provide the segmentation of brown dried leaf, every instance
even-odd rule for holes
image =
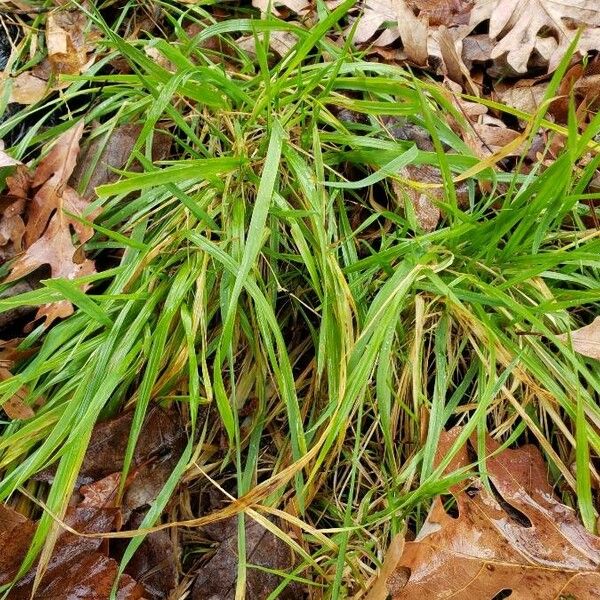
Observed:
[[[294,34],[287,31],[282,31],[274,30],[269,32],[269,48],[280,57],[285,56],[296,44],[299,38]],[[253,35],[247,35],[237,39],[238,46],[246,52],[254,56],[256,55],[256,37]]]
[[[485,158],[499,151],[518,138],[520,134],[518,132],[508,128],[500,121],[484,118],[484,123],[474,123],[472,126],[476,135],[472,138],[473,143],[472,146],[477,156]],[[508,155],[520,155],[521,149],[517,148]]]
[[[145,592],[144,596],[145,600],[166,600],[178,585],[178,572],[176,556],[176,547],[171,538],[171,532],[167,530],[162,530],[148,535],[127,565],[125,572],[144,587]],[[136,512],[127,524],[130,529],[136,529],[140,527],[144,514],[143,512]],[[126,548],[128,540],[122,540],[119,545],[123,552]]]
[[[414,10],[418,11],[419,17],[426,18],[430,26],[444,26],[449,27],[468,24],[470,12],[473,4],[473,0],[408,0],[408,5]]]
[[[0,258],[5,261],[11,259],[17,254],[22,251],[22,240],[25,233],[25,225],[23,219],[23,215],[26,202],[26,196],[18,196],[25,191],[17,187],[13,184],[20,178],[15,173],[15,176],[7,178],[8,189],[6,193],[0,196],[0,206],[2,210],[2,214],[0,217]],[[22,168],[25,169],[25,167],[18,167],[17,172]]]
[[[600,8],[596,0],[477,0],[471,14],[470,24],[472,28],[489,19],[489,37],[497,42],[491,53],[491,59],[507,54],[507,63],[518,73],[525,73],[534,50],[547,61],[549,72],[554,71],[580,27],[586,29],[578,45],[581,52],[600,48]]]
[[[359,45],[372,39],[379,31],[384,30],[373,43],[377,46],[386,46],[401,38],[405,55],[412,63],[423,66],[427,64],[428,58],[432,56],[441,58],[438,42],[430,33],[438,26],[452,27],[466,22],[472,4],[465,0],[364,0],[361,4],[362,12],[352,40]]]
[[[71,229],[75,229],[81,245],[93,236],[93,230],[68,214],[91,217],[85,214],[88,202],[82,199],[67,183],[75,167],[79,149],[79,142],[85,125],[81,121],[60,136],[50,151],[40,162],[32,178],[31,187],[39,188],[31,201],[26,204],[26,222],[24,230],[20,227],[23,209],[23,204],[18,205],[22,211],[16,214],[11,222],[6,214],[0,225],[5,227],[8,233],[15,232],[11,238],[14,246],[19,246],[22,234],[26,249],[15,262],[5,282],[17,280],[31,273],[43,265],[50,265],[51,277],[72,279],[95,272],[94,263],[84,257],[73,243]],[[63,318],[73,313],[73,306],[68,300],[41,306],[35,319],[45,318],[45,325],[49,326],[56,318]]]
[[[277,15],[280,13],[277,10],[276,6],[282,6],[289,9],[298,14],[301,14],[309,8],[310,4],[310,0],[252,0],[252,6],[259,9],[262,13],[266,13],[270,11]]]
[[[45,264],[49,265],[51,269],[51,277],[58,278],[75,279],[80,276],[94,273],[94,263],[87,259],[77,262],[75,251],[66,219],[59,213],[53,216],[47,229],[43,235],[27,249],[24,255],[15,262],[11,274],[5,281],[12,281],[28,274]]]
[[[538,109],[544,97],[548,85],[548,81],[538,82],[535,80],[521,80],[515,84],[499,83],[494,86],[494,90],[499,98],[503,103],[527,113],[534,114]]]
[[[23,385],[12,397],[2,404],[2,407],[6,414],[11,419],[27,419],[34,416],[34,411],[25,401],[28,394],[28,389]],[[13,377],[9,370],[3,367],[0,367],[0,382]]]
[[[78,479],[82,484],[95,481],[122,470],[124,457],[129,437],[133,416],[133,412],[128,412],[97,424],[94,428]],[[148,411],[134,454],[132,463],[133,469],[147,464],[154,459],[163,459],[172,454],[178,458],[185,438],[185,432],[178,414],[174,411],[166,411],[155,405]]]
[[[418,225],[425,231],[434,231],[442,214],[436,203],[444,201],[444,191],[442,185],[442,177],[439,169],[429,165],[408,165],[399,172],[399,176],[406,180],[415,182],[416,186],[393,180],[392,185],[397,198],[403,203],[404,198],[408,198],[412,205]],[[468,194],[466,185],[463,181],[457,188],[457,198],[462,205],[468,202]],[[419,184],[432,184],[437,187],[415,187]]]
[[[370,590],[366,600],[387,600],[390,593],[390,587],[389,583],[395,572],[397,565],[403,554],[405,542],[405,533],[398,533],[392,540],[386,552],[382,567],[374,584]]]
[[[566,343],[572,343],[573,350],[585,356],[600,360],[600,317],[596,317],[593,322],[588,325],[569,333],[562,334],[556,337]]]
[[[177,412],[164,410],[154,405],[148,412],[133,456],[131,472],[128,478],[122,508],[126,519],[132,511],[151,503],[163,486],[182,453],[185,442],[185,429]],[[77,481],[80,486],[89,485],[80,491],[91,498],[87,502],[96,502],[98,498],[106,498],[122,468],[133,417],[133,413],[129,411],[111,419],[98,423],[93,430]],[[52,482],[55,470],[49,469],[39,473],[35,479]]]
[[[27,549],[35,532],[36,524],[19,513],[1,503],[0,504],[0,542],[4,550],[0,555],[0,583],[6,583],[12,580],[18,572]]]
[[[59,538],[47,569],[35,594],[36,600],[82,600],[108,600],[118,572],[118,563],[107,556],[104,539],[95,537],[82,537],[65,531]],[[27,551],[35,530],[35,523],[4,505],[0,505],[0,537],[4,551],[0,559],[0,584],[9,583],[14,577]],[[118,509],[100,509],[83,506],[70,509],[65,518],[66,523],[76,531],[88,533],[101,533],[113,531],[119,525],[120,517]],[[35,566],[9,591],[8,600],[30,600],[36,570]],[[117,596],[118,600],[138,600],[143,598],[143,588],[126,574],[119,581]]]
[[[119,176],[114,169],[123,169],[127,164],[131,156],[131,152],[142,129],[142,125],[132,124],[127,124],[115,128],[108,137],[95,137],[89,142],[85,143],[69,182],[70,186],[81,192],[81,196],[88,201],[95,199],[95,188],[101,185],[115,181]],[[153,161],[163,160],[168,157],[171,143],[171,139],[166,132],[157,129],[154,133],[152,152]],[[135,171],[139,165],[133,164],[129,169]]]
[[[0,141],[0,168],[14,166],[22,164],[21,162],[13,158],[5,152],[3,148],[3,145]]]
[[[61,207],[64,192],[68,181],[75,167],[79,150],[79,144],[84,128],[84,124],[82,120],[59,137],[48,154],[41,160],[33,176],[32,187],[39,188],[32,201],[28,211],[27,226],[25,242],[28,247],[41,236],[47,225],[51,214]]]
[[[405,600],[424,597],[451,598],[458,600],[491,600],[504,590],[511,591],[511,599],[546,600],[550,598],[597,598],[600,584],[600,539],[587,532],[579,522],[574,511],[557,501],[547,480],[545,463],[538,449],[530,445],[517,449],[498,452],[499,444],[490,438],[486,439],[486,471],[495,492],[490,492],[478,478],[473,478],[465,485],[456,485],[452,491],[457,503],[458,517],[447,514],[440,498],[436,500],[415,542],[407,542],[391,582],[397,586],[391,590],[393,600]],[[457,427],[442,436],[438,449],[438,458],[447,453],[459,432]],[[471,463],[464,446],[446,472]]]
[[[398,3],[394,0],[365,0],[362,4],[363,13],[359,18],[359,22],[354,33],[353,42],[359,44],[367,42],[383,27],[388,23],[397,23],[399,17],[398,10]],[[400,35],[396,29],[396,36],[389,40],[386,40],[386,44],[378,44],[381,45],[386,45],[390,43]]]
[[[48,90],[48,82],[40,78],[29,72],[24,72],[13,78],[11,82],[11,90],[9,102],[27,105],[35,104],[44,98]]]
[[[75,10],[59,10],[49,14],[46,23],[46,43],[48,50],[48,58],[54,73],[75,75],[83,73],[94,61],[93,54],[90,62],[88,58],[89,49],[85,33],[89,25],[87,17],[83,12]]]
[[[210,528],[205,528],[212,539],[220,543],[219,548],[211,559],[200,570],[192,591],[191,600],[234,600],[238,566],[238,549],[237,516],[214,523]],[[288,572],[293,568],[294,560],[289,546],[255,520],[247,517],[245,521],[246,560],[249,565],[255,565],[268,569]],[[264,600],[274,591],[281,581],[279,577],[262,569],[248,568],[246,576],[246,600]],[[297,583],[291,583],[277,596],[281,600],[296,600],[302,596],[302,589]]]
[[[78,505],[99,508],[114,508],[116,504],[117,495],[121,478],[121,473],[114,473],[97,481],[80,487],[79,492],[83,497],[82,501]]]

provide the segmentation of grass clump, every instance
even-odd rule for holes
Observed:
[[[12,151],[24,159],[72,124],[67,117],[43,127],[54,111],[95,125],[90,137],[108,140],[115,128],[136,122],[141,128],[130,162],[143,166],[98,189],[96,235],[87,248],[113,258],[110,268],[87,278],[94,310],[84,307],[46,333],[37,328],[22,344],[41,348],[0,386],[2,401],[27,385],[30,399],[46,398],[30,421],[5,423],[0,443],[0,500],[8,500],[51,462],[59,465],[25,568],[31,565],[64,513],[95,422],[127,405],[135,410],[126,463],[127,471],[149,403],[176,404],[189,421],[189,443],[174,473],[141,526],[153,526],[183,479],[189,495],[212,479],[244,500],[230,509],[243,517],[243,508],[288,520],[281,534],[295,549],[300,566],[286,580],[301,577],[327,598],[356,592],[368,584],[391,534],[422,519],[431,497],[447,490],[450,482],[433,463],[440,432],[451,425],[464,424],[463,437],[490,432],[507,443],[535,440],[544,452],[554,477],[591,527],[595,516],[588,477],[570,466],[600,452],[597,366],[577,355],[555,337],[597,311],[600,244],[596,231],[585,228],[589,183],[599,162],[589,148],[600,127],[595,119],[582,135],[572,131],[560,156],[548,166],[534,166],[528,174],[503,173],[476,157],[447,119],[465,122],[442,88],[395,67],[365,61],[348,47],[334,46],[324,35],[347,13],[348,1],[308,30],[271,18],[259,22],[244,18],[213,22],[200,7],[183,10],[161,3],[165,21],[176,34],[171,42],[155,38],[127,41],[93,15],[104,34],[104,57],[49,104],[24,110],[0,124],[0,138],[32,115],[39,120]],[[391,180],[419,188],[397,176],[407,164],[436,166],[441,174],[443,220],[434,232],[421,231],[409,202],[395,196]],[[0,302],[0,310],[41,304],[66,297],[78,305],[78,296],[50,285]],[[395,139],[384,124],[390,115],[426,130],[435,150],[420,150],[413,141]],[[269,34],[281,30],[294,32],[299,43],[278,62],[268,51]],[[152,163],[152,147],[158,131],[171,137],[171,160]],[[239,31],[255,35],[255,57],[235,46]],[[116,75],[107,67],[116,58],[127,58],[132,72]],[[170,70],[143,52],[152,46],[177,69]],[[456,182],[465,180],[468,205],[457,201]],[[196,517],[182,501],[179,518],[192,526]],[[243,586],[246,563],[240,559],[238,583]],[[540,112],[531,130],[548,125]],[[189,37],[184,25],[192,20],[198,32]],[[208,50],[203,42],[218,39],[218,50]],[[125,562],[142,539],[134,536]],[[344,110],[361,118],[343,119]]]

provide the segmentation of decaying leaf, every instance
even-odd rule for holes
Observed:
[[[166,600],[177,586],[178,580],[178,574],[176,558],[176,548],[171,537],[171,530],[162,530],[148,535],[127,565],[125,572],[144,587],[144,600]],[[136,529],[140,527],[144,513],[137,510],[127,524],[130,529]],[[117,544],[123,552],[127,544],[128,540],[119,540]]]
[[[79,121],[76,125],[68,130],[59,137],[50,151],[40,162],[33,176],[32,187],[38,189],[28,210],[27,229],[25,240],[27,247],[38,239],[46,228],[51,214],[58,209],[62,208],[63,195],[69,178],[74,170],[79,152],[79,142],[83,133],[84,125],[83,121]]]
[[[124,457],[129,437],[133,416],[133,412],[126,412],[112,419],[98,423],[93,430],[88,448],[77,480],[81,484],[97,481],[122,470]],[[166,458],[174,456],[176,461],[181,453],[185,435],[185,431],[176,412],[164,410],[154,405],[148,412],[133,456],[132,468],[140,467],[154,460],[164,463]]]
[[[31,181],[28,170],[24,165],[19,165],[12,175],[6,178],[7,190],[0,195],[0,206],[3,210],[0,219],[0,259],[9,260],[22,251],[22,242],[25,231],[25,225],[23,217]]]
[[[399,176],[406,181],[404,182],[393,180],[392,185],[397,198],[401,203],[406,198],[411,202],[417,222],[424,231],[432,231],[436,228],[442,214],[436,203],[444,201],[444,190],[441,185],[442,177],[439,169],[429,165],[408,165],[399,172]],[[458,185],[456,190],[459,203],[463,205],[468,201],[468,192],[466,186],[463,182]],[[420,187],[419,184],[432,185],[436,187]]]
[[[291,32],[275,30],[269,32],[268,38],[269,44],[269,48],[280,57],[284,56],[293,49],[298,40],[297,36]],[[256,37],[253,35],[248,35],[242,37],[237,40],[239,47],[252,56],[256,56]]]
[[[94,55],[91,53],[91,61],[88,57],[88,53],[91,49],[86,38],[86,31],[89,27],[89,22],[85,13],[77,10],[68,10],[60,9],[49,14],[46,23],[46,43],[48,51],[48,58],[54,74],[81,74],[94,62]]]
[[[394,574],[398,563],[404,551],[405,539],[405,533],[398,533],[391,541],[385,555],[382,567],[374,584],[370,590],[366,600],[387,600],[389,595],[388,586],[388,581]]]
[[[545,95],[548,85],[547,81],[538,82],[534,80],[521,80],[514,84],[499,83],[494,86],[494,91],[501,102],[524,112],[532,114],[536,113]]]
[[[36,600],[82,600],[108,600],[118,572],[118,563],[106,555],[106,545],[102,538],[83,537],[65,531],[58,539],[52,558],[35,594]],[[0,505],[0,537],[4,551],[0,559],[0,584],[7,584],[13,580],[27,551],[35,530],[35,523],[4,505]],[[69,509],[64,522],[77,531],[88,533],[102,533],[112,531],[118,526],[119,510],[86,506]],[[117,596],[118,600],[138,600],[144,597],[144,589],[127,574],[119,579]],[[11,590],[8,596],[8,600],[30,600],[36,570],[34,566]]]
[[[44,264],[50,265],[52,278],[59,278],[74,279],[80,276],[90,274],[95,271],[93,262],[87,259],[78,262],[75,256],[75,251],[66,219],[58,212],[51,220],[44,234],[30,246],[22,257],[18,259],[12,269],[11,274],[6,280],[7,282],[16,280],[32,272]]]
[[[135,124],[125,124],[115,128],[108,137],[102,136],[94,137],[82,146],[82,150],[69,182],[70,186],[80,192],[83,199],[90,201],[95,199],[95,188],[101,185],[115,181],[120,176],[114,170],[124,169],[130,159],[132,150],[142,130],[142,126]],[[167,158],[171,144],[171,139],[167,133],[158,128],[154,132],[152,151],[152,157],[153,161],[163,160]],[[132,171],[139,169],[139,164],[135,163],[127,168]]]
[[[15,159],[10,156],[4,151],[3,145],[0,141],[0,168],[13,166],[20,165],[20,161]]]
[[[34,410],[25,401],[28,394],[28,389],[23,385],[12,397],[2,404],[2,407],[6,414],[11,419],[27,419],[34,416]],[[9,370],[3,367],[0,367],[0,382],[13,377]]]
[[[532,53],[536,52],[547,61],[549,71],[554,71],[580,27],[585,29],[579,44],[579,49],[583,52],[600,47],[600,7],[596,0],[477,0],[471,13],[470,24],[472,28],[489,19],[489,37],[497,42],[491,53],[491,58],[496,58],[506,53],[508,64],[518,73],[526,73]]]
[[[433,34],[438,27],[452,28],[466,23],[471,6],[468,0],[431,0],[427,1],[407,0],[364,0],[360,5],[362,12],[355,30],[353,41],[359,45],[370,41],[376,46],[388,46],[400,37],[405,57],[414,64],[422,66],[427,65],[429,57],[435,57],[439,61],[443,60],[438,38]],[[445,41],[451,40],[454,47],[454,32],[446,34]]]
[[[485,158],[499,151],[504,148],[519,137],[519,132],[508,128],[502,121],[486,115],[482,119],[482,123],[473,123],[472,127],[475,133],[473,146],[477,157]],[[520,154],[522,148],[517,148],[510,153],[509,156]]]
[[[547,600],[551,598],[598,599],[600,586],[600,539],[587,532],[579,522],[574,511],[557,500],[547,480],[545,463],[538,449],[530,445],[498,452],[499,443],[487,438],[485,467],[492,489],[487,488],[480,479],[475,477],[451,490],[457,504],[458,516],[452,516],[445,510],[442,498],[437,498],[417,538],[412,542],[407,542],[403,553],[387,583],[389,593],[394,600],[421,598],[452,598],[458,600],[493,600],[498,594],[511,592],[510,599]],[[461,431],[459,427],[442,435],[438,449],[438,460],[446,454]],[[472,463],[467,447],[463,447],[446,471],[451,472]]]
[[[307,10],[310,5],[310,0],[252,0],[252,6],[259,9],[263,14],[270,11],[278,15],[277,7],[280,6],[287,8],[298,14],[300,14]]]
[[[131,473],[125,484],[125,494],[121,503],[117,500],[122,467],[133,416],[130,412],[99,424],[94,429],[78,481],[79,489],[72,499],[73,506],[66,511],[65,524],[79,532],[100,533],[119,531],[126,523],[129,530],[139,527],[147,509],[164,485],[183,449],[185,431],[175,413],[165,411],[155,406],[148,413],[134,457]],[[118,562],[129,540],[110,542],[104,538],[82,537],[65,531],[58,539],[47,570],[34,596],[43,600],[108,600],[118,569]],[[176,550],[167,531],[161,531],[148,536],[126,569],[126,574],[120,580],[117,598],[121,600],[163,600],[177,584]],[[13,579],[27,550],[35,529],[35,523],[0,504],[0,541],[6,551],[0,558],[0,586]],[[30,597],[35,574],[34,566],[13,588],[8,600],[24,600]],[[42,481],[53,481],[53,470],[39,474]]]
[[[568,334],[562,334],[556,337],[566,343],[571,342],[574,350],[582,355],[600,360],[600,317],[596,317],[593,322],[588,325],[574,331]]]
[[[561,81],[557,95],[549,107],[549,111],[555,118],[557,122],[564,124],[568,123],[569,105],[572,96],[574,102],[577,121],[583,129],[587,121],[594,117],[598,109],[600,100],[600,60],[596,59],[591,61],[578,63],[569,68]]]
[[[11,87],[9,102],[27,105],[35,104],[44,98],[48,90],[48,82],[40,78],[29,72],[24,72],[11,79],[10,83]]]
[[[370,40],[382,29],[391,29],[390,33],[386,35],[384,40],[374,42],[379,45],[386,45],[392,42],[400,36],[397,26],[398,20],[400,16],[400,12],[407,8],[405,0],[365,0],[361,7],[364,12],[358,17],[359,21],[354,31],[353,42],[359,44],[364,43]]]
[[[48,154],[41,160],[28,185],[36,191],[32,199],[24,204],[14,204],[18,209],[12,221],[7,222],[5,217],[0,225],[7,228],[20,226],[25,216],[24,228],[16,230],[24,238],[25,252],[16,259],[6,282],[14,281],[31,273],[43,265],[49,265],[52,277],[72,279],[95,272],[93,261],[85,258],[73,243],[71,230],[76,231],[80,245],[89,240],[93,233],[93,229],[69,215],[86,216],[87,204],[67,183],[75,167],[79,150],[79,142],[85,124],[81,121],[60,136]],[[36,318],[44,317],[46,326],[57,318],[63,318],[73,313],[73,306],[68,300],[42,306],[38,311]],[[15,244],[21,241],[13,236],[9,238]],[[17,185],[9,185],[9,191]]]
[[[281,578],[268,570],[277,570],[288,574],[294,563],[292,552],[288,546],[271,532],[256,521],[248,517],[245,520],[246,562],[251,565],[263,568],[248,568],[246,576],[246,600],[263,600],[269,596],[281,582]],[[203,529],[214,541],[219,542],[218,549],[212,558],[201,567],[192,591],[191,600],[234,600],[238,567],[238,549],[237,518],[233,517],[215,523]],[[302,596],[302,589],[297,583],[291,583],[277,596],[281,600],[296,600]]]

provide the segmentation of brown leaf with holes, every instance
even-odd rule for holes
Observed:
[[[477,0],[471,13],[470,27],[474,28],[485,21],[489,21],[489,37],[496,42],[490,55],[492,59],[505,55],[508,63],[517,73],[526,73],[532,54],[536,53],[546,61],[549,72],[554,71],[580,28],[583,32],[577,48],[583,53],[600,48],[600,6],[596,0]]]
[[[23,165],[19,165],[11,176],[6,179],[7,190],[0,195],[0,207],[2,213],[0,217],[0,259],[4,261],[9,260],[22,251],[23,247],[23,239],[25,232],[24,213],[31,183],[31,177],[27,168]]]
[[[567,344],[571,343],[573,350],[585,356],[600,360],[600,317],[596,317],[593,322],[572,332],[559,335],[558,338]]]
[[[406,543],[404,552],[392,576],[388,577],[387,586],[393,600],[405,600],[417,598],[452,598],[456,600],[492,600],[503,591],[516,600],[545,600],[561,598],[591,599],[600,597],[600,539],[585,530],[572,509],[559,502],[547,480],[547,469],[540,451],[533,445],[499,451],[499,444],[489,437],[486,441],[485,467],[491,486],[491,492],[477,476],[452,488],[458,513],[456,517],[447,512],[441,498],[436,499],[416,539]],[[475,452],[463,446],[445,472],[449,473],[473,463]],[[447,454],[460,432],[460,427],[442,434],[438,447],[437,462]]]

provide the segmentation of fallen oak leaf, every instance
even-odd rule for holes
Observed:
[[[95,272],[94,263],[83,256],[81,251],[73,244],[71,228],[76,231],[80,245],[88,241],[93,234],[93,229],[68,213],[83,217],[89,203],[80,197],[67,183],[75,167],[79,150],[79,143],[84,127],[83,121],[79,121],[76,125],[61,135],[48,153],[39,163],[32,177],[31,188],[38,188],[32,200],[27,203],[25,228],[24,232],[25,252],[17,258],[5,282],[11,282],[30,274],[43,265],[49,265],[52,277],[72,280]],[[56,319],[67,317],[75,311],[72,304],[68,299],[42,306],[37,310],[36,319],[44,318],[46,328]]]
[[[514,84],[508,84],[505,82],[499,82],[494,85],[494,92],[501,102],[526,113],[535,114],[544,99],[549,82],[545,81],[539,82],[535,80],[523,79]]]
[[[600,360],[600,317],[596,317],[593,322],[574,331],[558,335],[557,338],[566,343],[571,342],[573,350],[585,356]]]
[[[185,429],[177,412],[172,410],[167,411],[154,404],[147,412],[133,456],[130,476],[127,483],[127,493],[132,493],[131,502],[135,498],[135,504],[128,507],[133,510],[151,502],[162,487],[166,478],[161,482],[158,477],[159,473],[168,475],[181,454],[185,440]],[[133,411],[128,411],[96,424],[93,429],[88,446],[77,480],[79,486],[96,483],[107,478],[113,477],[122,471],[133,418]],[[50,468],[37,474],[36,480],[52,483],[54,479],[54,469]],[[140,477],[143,468],[147,472]],[[111,485],[108,478],[106,484]]]
[[[366,600],[387,600],[389,593],[388,582],[393,575],[404,551],[405,539],[405,532],[395,535],[390,543],[385,555],[382,566],[377,577],[374,584],[370,590]]]
[[[489,19],[489,37],[497,41],[489,57],[493,59],[506,54],[508,64],[518,73],[526,73],[531,54],[536,50],[547,59],[549,72],[554,71],[580,27],[588,28],[581,38],[578,48],[581,52],[600,47],[600,9],[596,0],[495,0],[476,0],[472,11],[469,25],[472,29]],[[547,35],[549,31],[554,35]]]
[[[59,208],[66,185],[75,167],[80,148],[79,144],[84,128],[84,124],[82,120],[59,137],[48,154],[41,160],[36,169],[31,184],[33,188],[39,188],[33,199],[28,211],[27,230],[25,237],[26,246],[29,246],[41,236],[53,211]]]
[[[142,130],[142,125],[136,124],[125,124],[115,128],[106,136],[91,137],[83,146],[72,174],[69,180],[69,185],[80,193],[82,198],[86,201],[91,201],[96,198],[95,189],[99,186],[116,181],[119,177],[117,170],[124,169],[130,161],[132,150]],[[171,137],[164,130],[157,128],[154,132],[152,148],[152,161],[158,161],[168,159],[171,143]],[[129,168],[133,171],[141,170],[141,166],[134,162]]]
[[[75,258],[76,250],[73,245],[69,228],[62,213],[54,214],[44,234],[25,251],[14,263],[10,275],[5,279],[5,283],[17,280],[31,273],[41,266],[46,264],[50,266],[52,277],[73,280],[80,276],[91,274],[95,272],[94,262],[85,258],[78,263]],[[56,318],[64,318],[74,313],[73,305],[67,300],[60,301],[41,306],[36,314],[36,319],[45,317],[45,326],[49,326]]]
[[[382,32],[372,43],[376,46],[388,46],[400,38],[403,46],[403,57],[412,63],[421,66],[427,65],[430,57],[434,57],[433,64],[443,61],[438,41],[433,33],[440,25],[451,29],[460,39],[468,30],[466,23],[471,6],[468,0],[363,0],[359,6],[363,12],[358,18],[358,23],[355,29],[351,26],[346,32],[354,31],[353,43],[362,44],[371,40],[377,33]],[[461,60],[453,57],[455,63]],[[463,24],[462,28],[454,26]]]
[[[269,32],[268,39],[270,49],[280,57],[283,57],[294,48],[298,40],[297,36],[291,32],[279,30],[274,30]],[[237,39],[238,46],[246,52],[253,56],[256,56],[256,37],[253,35],[247,35]],[[266,34],[262,39],[266,41]]]
[[[75,259],[75,249],[72,243],[70,232],[61,214],[56,214],[51,220],[44,234],[26,250],[26,251],[14,264],[10,275],[4,281],[10,282],[23,277],[29,274],[44,264],[50,265],[52,278],[64,278],[72,280],[82,275],[86,275],[95,272],[93,261],[86,259],[78,263]]]
[[[144,596],[145,600],[164,600],[176,589],[178,582],[178,575],[176,546],[173,542],[170,531],[162,530],[148,534],[127,565],[125,572],[144,587],[145,592]],[[128,522],[128,528],[132,530],[139,529],[146,511],[136,511]],[[115,557],[125,551],[129,540],[114,540],[116,546]]]
[[[457,503],[458,517],[447,513],[441,498],[435,500],[419,534],[414,541],[406,543],[404,552],[392,576],[387,578],[388,590],[394,600],[405,600],[424,597],[451,598],[458,600],[492,600],[502,593],[511,592],[511,597],[532,600],[547,600],[551,598],[597,598],[600,584],[600,539],[586,531],[579,522],[574,511],[557,500],[547,480],[546,465],[538,449],[531,445],[500,451],[498,443],[488,437],[485,443],[485,469],[492,487],[488,489],[479,478],[473,477],[465,484],[457,484],[450,489]],[[460,432],[459,427],[441,435],[436,458],[437,462],[447,454]],[[455,456],[446,473],[472,464],[467,449],[464,445]]]

